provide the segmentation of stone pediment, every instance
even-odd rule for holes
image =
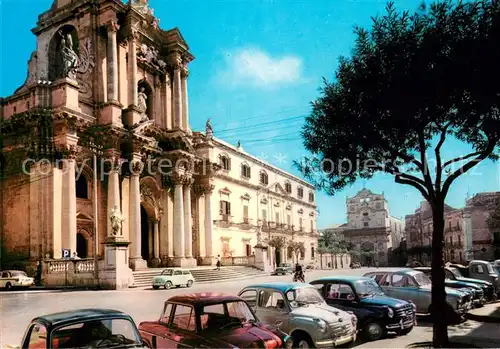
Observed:
[[[78,212],[76,217],[78,221],[79,220],[88,221],[93,221],[93,218],[90,216],[82,212]]]
[[[242,200],[250,200],[251,196],[247,193],[246,193],[240,197]]]
[[[289,193],[285,191],[285,190],[279,182],[276,182],[270,186],[274,191],[280,194],[288,196],[289,194]]]
[[[268,199],[265,197],[263,198],[259,201],[263,204],[267,204],[268,203]]]
[[[219,193],[228,195],[231,194],[231,190],[227,187],[225,187],[221,189],[220,188]]]

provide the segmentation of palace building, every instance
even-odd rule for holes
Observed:
[[[276,236],[303,244],[300,255],[304,262],[312,261],[317,246],[315,188],[302,180],[266,163],[215,137],[209,120],[205,132],[194,132],[190,129],[188,95],[188,65],[194,58],[178,29],[162,30],[146,0],[117,1],[54,0],[52,7],[40,16],[33,32],[37,38],[37,46],[29,61],[26,81],[13,95],[2,99],[0,104],[1,126],[1,254],[2,266],[34,263],[38,260],[58,260],[76,252],[80,258],[116,258],[121,250],[129,267],[134,270],[157,266],[182,266],[211,265],[218,254],[226,258],[247,257],[255,253],[254,247],[270,241]],[[266,248],[269,262],[276,263],[290,260],[291,254],[285,246]]]

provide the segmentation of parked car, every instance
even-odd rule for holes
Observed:
[[[406,335],[412,330],[416,322],[416,305],[410,302],[386,296],[378,284],[372,278],[353,276],[333,276],[319,279],[311,282],[320,292],[328,304],[344,311],[351,311],[357,316],[358,322],[357,326],[366,339],[374,341],[381,339],[389,331],[395,332],[400,335]]]
[[[350,266],[351,269],[354,269],[361,268],[361,264],[359,263],[351,263]]]
[[[290,263],[281,263],[276,269],[274,272],[274,275],[282,275],[291,274],[294,272],[294,268],[292,264]]]
[[[311,262],[306,265],[306,269],[317,269],[317,265],[313,262]]]
[[[462,291],[469,291],[472,297],[473,307],[480,307],[484,305],[486,301],[482,287],[475,284],[464,281],[451,279],[448,277],[450,272],[447,272],[445,268],[445,286],[452,288],[458,289]],[[420,271],[424,273],[432,280],[431,273],[431,267],[418,267],[413,269]]]
[[[474,260],[469,262],[468,268],[469,270],[469,277],[476,279],[484,280],[492,283],[498,296],[500,296],[500,276],[494,268],[490,262],[479,260]]]
[[[486,301],[495,301],[497,298],[497,294],[495,293],[495,289],[492,283],[488,281],[470,278],[465,276],[468,275],[468,270],[466,275],[463,274],[463,268],[468,268],[463,266],[457,267],[457,265],[451,264],[445,267],[445,275],[447,279],[461,281],[473,284],[480,286],[483,290],[485,297]]]
[[[185,269],[164,269],[161,274],[153,277],[152,281],[152,285],[153,289],[158,289],[163,286],[165,289],[169,289],[173,287],[185,286],[190,287],[194,284],[195,280],[193,276],[189,270]]]
[[[166,301],[160,318],[156,321],[143,322],[139,324],[139,331],[145,343],[151,348],[230,348],[234,349],[241,348],[291,348],[292,338],[278,328],[269,326],[260,322],[248,305],[240,298],[236,296],[211,293],[195,293],[191,294],[174,296]]]
[[[147,348],[143,343],[136,326],[134,322],[130,316],[120,311],[105,309],[82,309],[51,314],[38,317],[31,321],[24,335],[20,346],[13,348],[34,348],[39,349],[62,348]]]
[[[412,269],[403,269],[398,271],[378,271],[370,272],[364,275],[373,279],[380,285],[386,295],[395,298],[407,300],[411,300],[417,307],[417,313],[424,314],[431,314],[432,305],[431,302],[431,280],[422,272]],[[458,290],[446,287],[447,314],[445,316],[449,324],[456,324],[465,319],[465,315],[471,307],[471,296]]]
[[[14,270],[5,270],[0,272],[0,288],[3,288],[7,290],[10,290],[14,288],[28,288],[34,285],[34,278],[28,276],[24,271]]]
[[[239,292],[239,296],[250,305],[260,320],[267,324],[279,326],[281,330],[291,335],[294,348],[325,348],[353,342],[356,340],[357,328],[357,319],[354,314],[329,306],[315,287],[309,284],[299,283],[265,283],[247,286]]]

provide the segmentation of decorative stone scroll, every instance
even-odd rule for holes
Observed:
[[[144,63],[149,65],[158,70],[165,71],[167,67],[167,63],[159,58],[159,53],[157,49],[153,47],[149,46],[145,44],[143,44],[137,47],[137,58],[138,62]]]

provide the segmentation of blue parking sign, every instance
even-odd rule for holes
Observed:
[[[71,250],[69,249],[62,249],[62,258],[65,259],[70,259],[71,257]]]

